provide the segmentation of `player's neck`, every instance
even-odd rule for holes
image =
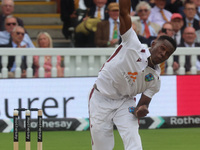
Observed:
[[[151,56],[149,57],[148,58],[148,66],[154,69],[155,69],[155,65],[152,60]]]

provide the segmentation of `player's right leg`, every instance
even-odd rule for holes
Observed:
[[[131,113],[130,113],[128,108],[134,106],[132,107],[136,107],[136,104],[134,100],[132,99],[126,99],[128,100],[124,101],[123,105],[120,106],[116,112],[115,116],[113,119],[113,121],[117,127],[117,128],[122,139],[124,144],[124,149],[127,150],[142,150],[142,145],[139,133],[138,131],[139,129],[138,119]]]
[[[92,150],[112,150],[114,147],[113,125],[112,120],[110,114],[111,109],[109,106],[109,105],[103,96],[98,91],[94,90],[94,92],[92,95],[90,100],[89,101],[89,106],[90,124],[90,128],[92,144]]]

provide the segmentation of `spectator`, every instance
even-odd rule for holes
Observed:
[[[183,42],[182,35],[182,30],[181,30],[183,26],[184,22],[183,21],[183,16],[182,18],[181,14],[177,13],[174,13],[171,18],[171,23],[173,27],[174,33],[175,34],[171,37],[176,41],[177,45],[178,45]],[[177,71],[179,67],[179,63],[178,65],[177,61],[174,61],[173,65],[174,73],[177,74]],[[174,57],[174,59],[178,59],[176,58]]]
[[[93,0],[74,0],[75,6],[75,10],[79,9],[84,10],[85,10],[91,7],[93,3]]]
[[[109,18],[109,16],[107,12],[107,2],[109,1],[105,0],[93,0],[94,6],[93,4],[89,11],[88,16],[94,18],[100,18],[101,20],[105,20]]]
[[[200,29],[196,31],[197,39],[196,37],[196,42],[199,43],[200,43]]]
[[[92,5],[92,6],[87,14],[83,19],[81,23],[76,27],[75,34],[75,47],[96,47],[95,42],[95,34],[97,27],[97,23],[101,21],[102,20],[107,20],[109,17],[107,10],[107,0],[93,0],[93,1],[95,5]]]
[[[183,9],[182,11],[183,7],[183,4],[182,0],[167,0],[167,3],[165,9],[171,12],[172,13],[182,13]]]
[[[69,27],[75,27],[77,23],[77,21],[76,23],[77,17],[74,4],[74,0],[61,0],[60,3],[61,9],[60,13],[61,12],[60,16],[63,23],[63,25],[62,32],[66,39],[69,39],[71,36],[71,32],[69,31]]]
[[[195,20],[196,18],[199,22],[199,26],[200,24],[200,0],[193,0],[194,4],[195,3],[197,10],[195,17]],[[200,43],[200,29],[198,30],[196,30],[196,36],[197,34],[196,42]]]
[[[136,31],[137,31],[137,28],[135,24],[134,23],[133,21],[132,24],[132,28],[136,33],[139,40],[143,45],[146,45],[146,47],[151,46],[151,42],[153,41],[148,40],[143,36],[139,35]]]
[[[183,36],[183,42],[178,45],[178,47],[200,47],[200,44],[199,43],[195,43],[196,33],[195,34],[195,29],[192,27],[186,27],[183,32],[182,38]],[[186,55],[185,60],[185,64],[184,66],[186,70],[186,74],[190,74],[191,62],[191,57],[190,55]],[[179,63],[179,57],[177,56],[175,56],[174,59],[175,62]],[[200,54],[198,57],[198,61],[200,61]],[[176,71],[176,68],[173,69]]]
[[[154,7],[155,5],[155,0],[143,0],[149,3],[151,7]]]
[[[108,12],[109,16],[110,16],[108,20],[104,20],[98,23],[97,28],[97,32],[96,30],[95,37],[96,45],[99,47],[113,47],[117,44],[119,43],[119,24],[119,4],[115,2],[113,2],[108,5]]]
[[[192,27],[196,29],[194,30],[196,30],[200,29],[199,22],[198,20],[194,18],[197,11],[196,12],[196,7],[195,3],[194,3],[191,1],[186,1],[184,4],[184,12],[185,16],[184,21],[183,29],[186,27]]]
[[[161,26],[166,22],[170,21],[170,19],[172,15],[172,13],[165,9],[164,9],[166,4],[166,0],[155,0],[155,5],[151,10],[151,12],[149,18],[150,21],[158,24]]]
[[[163,24],[161,31],[164,33],[166,33],[164,34],[169,36],[172,37],[174,36],[174,32],[173,27],[171,22],[167,22]]]
[[[172,24],[170,23],[172,22],[167,22],[163,24],[162,28],[159,32],[158,37],[157,35],[157,40],[160,36],[165,35],[166,35],[170,37],[173,37],[174,33]],[[161,71],[161,75],[164,75],[166,73],[167,67],[167,62],[162,62],[160,65]]]
[[[40,32],[37,37],[37,47],[42,48],[52,48],[53,46],[53,44],[51,36],[46,32]],[[44,64],[45,76],[43,77],[51,77],[51,71],[52,67],[51,60],[51,56],[45,56],[45,60]],[[57,66],[56,64],[57,70],[57,76],[59,77],[63,77],[63,70],[61,66],[61,56],[57,56]],[[34,77],[38,77],[39,75],[39,56],[34,56],[34,62],[33,62],[35,69],[34,68],[35,74],[34,72]]]
[[[183,21],[183,17],[178,13],[174,13],[171,18],[171,22],[173,27],[174,33],[174,34],[173,38],[176,42],[178,46],[181,42],[182,40],[182,30],[181,30],[183,26],[184,22]]]
[[[197,10],[195,15],[195,19],[199,20],[200,22],[200,0],[193,0],[194,4],[195,3]]]
[[[1,47],[6,47],[21,48],[25,48],[26,46],[25,44],[24,46],[22,41],[24,37],[25,33],[25,31],[23,27],[19,26],[15,26],[13,29],[13,31],[11,33],[12,41],[10,43],[3,45],[0,46]],[[8,77],[13,78],[15,75],[16,65],[15,60],[15,56],[9,56],[8,68],[9,74],[8,72]],[[21,77],[26,77],[26,57],[22,57],[22,62],[21,66],[22,72]],[[1,67],[2,69],[2,66]]]
[[[130,15],[133,16],[135,15],[135,10],[136,6],[139,2],[141,0],[131,0],[131,11]],[[112,2],[117,2],[118,4],[119,0],[108,0],[108,4]]]
[[[75,10],[78,18],[77,19],[78,22],[84,18],[82,17],[85,17],[88,11],[92,6],[93,4],[94,6],[93,0],[74,0],[75,6]]]
[[[12,41],[11,38],[11,36],[10,35],[14,28],[14,27],[18,26],[17,19],[11,15],[10,15],[6,17],[5,22],[5,29],[7,30],[3,31],[0,31],[0,45],[4,45],[7,44]],[[27,45],[25,46],[29,48],[33,48],[35,47],[32,42],[28,34],[25,33],[24,37],[23,35],[22,45]]]
[[[184,27],[187,26],[191,26],[195,28],[195,30],[196,30],[200,29],[199,19],[198,15],[199,15],[198,9],[198,5],[200,4],[198,1],[200,0],[191,0],[189,1],[185,1],[184,6],[184,15],[185,13]]]
[[[5,29],[5,25],[4,27],[5,22],[5,18],[9,15],[13,15],[12,14],[14,11],[14,1],[12,0],[2,0],[1,7],[1,11],[2,9],[0,16],[0,31],[4,31]],[[22,20],[18,18],[16,18],[17,20],[18,25],[23,27],[24,25]]]
[[[92,5],[93,0],[61,0],[60,3],[61,8],[60,15],[61,20],[63,23],[63,25],[62,32],[66,39],[70,39],[74,40],[74,30],[77,25],[82,21],[83,17],[85,17],[87,12]]]
[[[139,19],[133,22],[136,26],[137,31],[135,32],[137,33],[142,36],[143,36],[149,40],[151,41],[152,40],[156,38],[158,33],[159,32],[161,28],[160,25],[157,24],[150,21],[149,20],[148,18],[150,14],[151,10],[151,6],[146,2],[143,1],[139,3],[136,7],[136,11],[139,17]]]

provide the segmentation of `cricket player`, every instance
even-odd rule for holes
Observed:
[[[134,31],[131,27],[132,24],[130,16],[130,12],[131,0],[119,0],[120,12],[120,32],[122,40],[120,45],[103,66],[99,73],[98,77],[90,94],[89,104],[90,127],[92,143],[92,150],[112,150],[114,147],[113,125],[115,124],[123,141],[125,150],[142,150],[141,140],[138,131],[139,127],[138,118],[146,116],[149,112],[148,109],[149,104],[154,94],[158,92],[160,88],[160,71],[159,64],[167,60],[176,49],[176,43],[170,36],[160,36],[155,42],[154,40],[150,49],[143,47]],[[139,101],[136,107],[135,95],[142,93]]]

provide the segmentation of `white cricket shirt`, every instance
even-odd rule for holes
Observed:
[[[157,64],[155,70],[148,66],[148,60],[147,58],[151,55],[148,48],[145,48],[140,42],[134,30],[131,27],[127,32],[122,35],[122,42],[116,50],[110,57],[104,65],[99,73],[96,83],[98,90],[105,96],[112,99],[121,99],[135,96],[140,93],[142,93],[151,98],[154,94],[158,92],[160,88],[160,69]]]

